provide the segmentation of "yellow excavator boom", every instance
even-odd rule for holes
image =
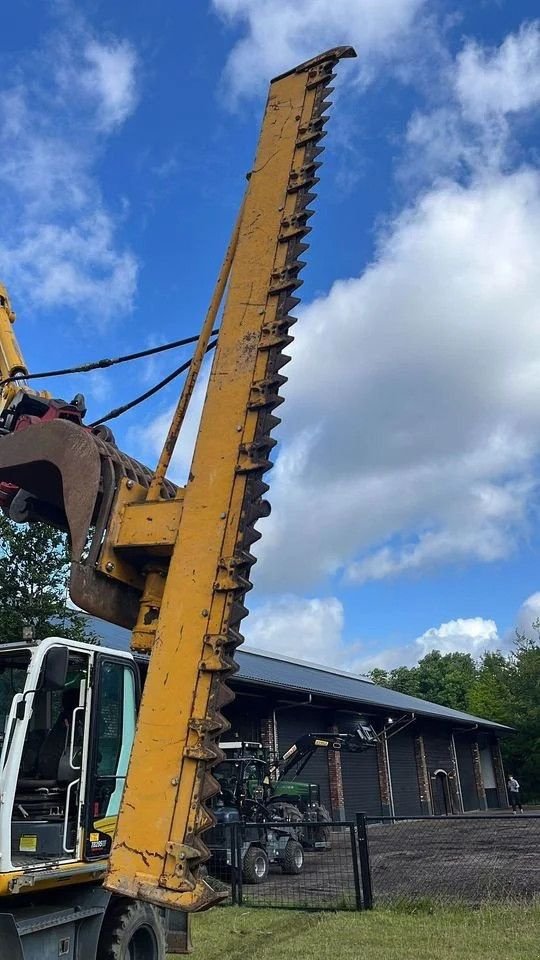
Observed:
[[[201,876],[199,868],[208,855],[200,835],[213,821],[204,804],[217,788],[209,770],[218,758],[217,738],[226,725],[220,709],[231,697],[224,681],[232,669],[234,649],[241,641],[239,626],[247,612],[242,601],[250,588],[251,546],[258,537],[253,525],[267,510],[261,498],[268,488],[262,477],[270,467],[271,433],[278,420],[272,412],[281,402],[282,368],[287,362],[282,350],[288,345],[302,260],[317,175],[329,85],[336,60],[353,52],[340,47],[272,81],[259,144],[244,203],[225,309],[187,487],[175,546],[168,571],[106,886],[115,892],[189,910],[204,908],[220,898]]]
[[[257,152],[231,243],[200,340],[157,470],[152,472],[117,449],[107,430],[85,427],[73,406],[52,402],[42,417],[26,417],[0,438],[0,488],[16,489],[21,518],[53,522],[69,532],[72,552],[70,595],[83,609],[133,630],[132,649],[152,651],[106,883],[108,890],[166,907],[191,911],[205,909],[222,898],[205,880],[201,868],[208,855],[202,833],[214,822],[206,804],[217,788],[210,769],[221,758],[217,740],[227,725],[221,710],[233,698],[226,682],[232,670],[249,588],[257,519],[267,514],[265,473],[269,469],[276,415],[290,335],[312,210],[334,68],[341,58],[355,55],[351,47],[338,47],[271,81]],[[166,480],[165,473],[217,310],[227,286],[225,305],[188,482],[179,489]],[[2,332],[12,330],[7,295],[0,287],[0,324],[5,378],[20,356]]]

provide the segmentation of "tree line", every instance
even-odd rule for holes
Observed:
[[[531,802],[540,800],[540,620],[533,624],[534,638],[517,633],[511,652],[486,652],[478,660],[466,653],[456,652],[445,654],[435,650],[423,657],[415,667],[401,666],[389,671],[374,669],[369,676],[377,683],[406,694],[428,700],[512,727],[515,733],[502,739],[502,750],[506,771],[514,774],[521,784],[525,801]]]

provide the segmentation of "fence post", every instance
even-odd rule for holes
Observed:
[[[228,840],[231,853],[231,898],[233,906],[237,904],[238,876],[237,842],[237,823],[231,823],[225,826],[225,831],[229,831],[229,836]]]
[[[363,906],[362,897],[360,877],[358,848],[355,833],[355,827],[351,823],[350,830],[350,836],[352,860],[356,905],[356,910],[362,910]]]
[[[357,813],[356,815],[360,866],[364,909],[369,910],[373,909],[373,896],[372,881],[366,818],[365,813]]]
[[[235,843],[237,872],[237,904],[242,907],[243,901],[243,880],[242,837],[243,824],[240,821],[235,824]]]

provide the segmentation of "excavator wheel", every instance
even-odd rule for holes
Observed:
[[[163,921],[157,908],[148,903],[121,898],[113,898],[104,920],[98,948],[97,960],[166,960],[166,936]]]

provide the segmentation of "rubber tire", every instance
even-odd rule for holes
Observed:
[[[150,904],[125,898],[114,897],[111,901],[104,920],[100,936],[97,955],[97,960],[166,960],[167,951],[164,924],[158,909]],[[140,942],[134,944],[134,938],[138,935]]]
[[[275,801],[268,804],[268,810],[277,812],[280,818],[285,822],[293,825],[304,820],[304,817],[300,810],[295,805],[283,800],[278,797]],[[295,827],[294,836],[303,843],[305,827]]]
[[[293,823],[304,820],[304,818],[298,807],[286,801],[277,799],[268,803],[269,810],[277,810],[281,818],[286,822]]]
[[[294,840],[289,840],[285,848],[284,857],[281,865],[283,873],[289,875],[298,875],[303,872],[304,864],[304,852],[301,843]],[[298,853],[301,853],[301,864],[297,864]]]
[[[259,884],[263,882],[267,879],[269,871],[269,859],[267,854],[262,848],[256,847],[250,847],[244,857],[242,868],[242,873],[243,879],[246,884]],[[256,868],[256,862],[262,858],[264,860],[265,866],[264,875],[258,875]]]
[[[323,804],[316,805],[317,817],[317,825],[315,829],[315,836],[317,841],[326,843],[328,845],[324,848],[329,851],[331,848],[332,830],[329,824],[333,821],[329,811]]]

